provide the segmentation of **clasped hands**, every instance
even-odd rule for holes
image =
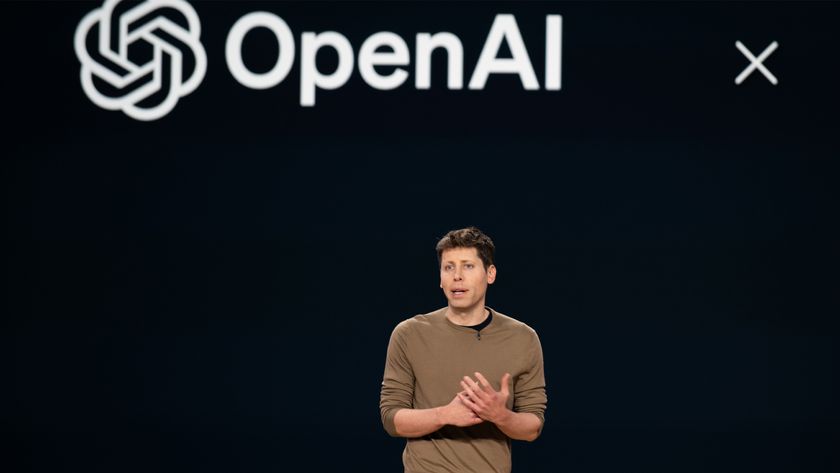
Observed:
[[[497,424],[513,413],[505,406],[510,395],[509,385],[510,373],[505,373],[502,378],[500,391],[495,391],[485,377],[481,373],[475,372],[475,380],[466,375],[460,382],[462,389],[449,404],[443,407],[446,417],[443,423],[464,427],[478,424],[484,421],[492,422]]]

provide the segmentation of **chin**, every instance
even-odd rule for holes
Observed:
[[[477,304],[475,301],[455,300],[449,300],[449,305],[454,308],[463,309],[467,309],[473,307]]]

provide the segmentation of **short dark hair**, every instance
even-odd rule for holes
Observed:
[[[439,264],[440,264],[443,251],[456,248],[476,248],[478,255],[487,270],[494,262],[495,246],[491,238],[474,226],[469,227],[450,231],[439,240],[436,246]]]

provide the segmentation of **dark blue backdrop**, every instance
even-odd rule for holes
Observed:
[[[0,412],[12,472],[287,471],[304,462],[308,471],[400,471],[402,440],[387,437],[379,424],[378,395],[388,336],[399,320],[442,306],[433,246],[448,229],[475,224],[495,238],[500,277],[489,293],[489,304],[528,323],[542,335],[549,401],[545,431],[536,443],[514,443],[515,471],[828,472],[838,469],[838,185],[837,3],[742,3],[446,4],[192,2],[201,21],[208,66],[203,83],[160,120],[144,123],[94,105],[82,91],[72,37],[81,18],[101,3],[24,3],[0,5],[5,126],[2,175],[4,236],[2,344],[7,401]],[[434,56],[432,89],[418,92],[410,81],[389,93],[369,88],[356,72],[342,89],[319,92],[315,108],[299,107],[297,63],[283,84],[261,92],[237,84],[224,63],[224,38],[238,17],[259,9],[279,14],[295,32],[337,30],[349,38],[355,51],[375,31],[395,31],[412,46],[416,32],[452,31],[463,41],[466,85],[496,13],[514,13],[542,84],[545,14],[563,14],[563,88],[560,92],[524,91],[517,77],[492,75],[483,91],[446,90],[443,56]],[[733,80],[750,62],[733,46],[738,39],[757,55],[774,40],[780,47],[764,63],[780,80],[774,87],[757,71],[738,87]],[[255,70],[267,70],[278,47],[263,29],[247,37],[245,59]],[[318,58],[325,71],[336,65],[329,51]]]

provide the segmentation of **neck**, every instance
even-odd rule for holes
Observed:
[[[446,313],[446,316],[449,320],[457,325],[466,326],[471,326],[480,324],[489,314],[482,301],[482,303],[470,308],[464,308],[464,309],[448,306]]]

